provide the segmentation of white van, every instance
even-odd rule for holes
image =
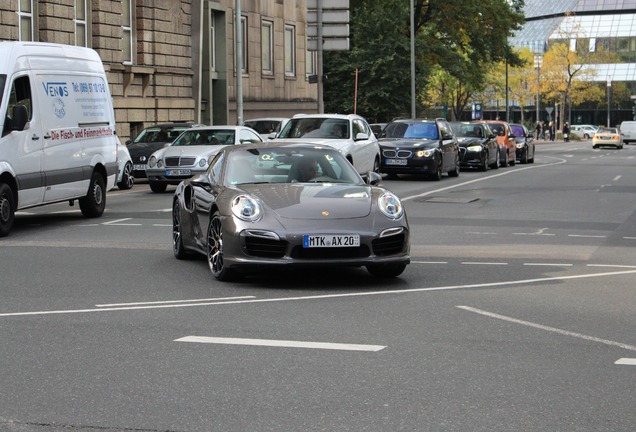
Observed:
[[[93,49],[56,44],[33,42],[0,42],[0,237],[7,236],[13,227],[16,210],[57,202],[68,201],[72,206],[77,199],[82,213],[85,217],[100,217],[105,210],[106,191],[114,187],[118,170],[117,142],[113,106],[105,71],[99,55]]]
[[[620,131],[623,137],[623,143],[627,145],[631,142],[636,142],[636,121],[623,121],[620,126]]]

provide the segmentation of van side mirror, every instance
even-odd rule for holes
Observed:
[[[28,112],[26,106],[18,104],[13,106],[11,123],[10,128],[13,131],[23,131],[28,121]]]

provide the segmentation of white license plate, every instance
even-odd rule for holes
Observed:
[[[303,235],[303,248],[313,248],[348,247],[360,247],[360,236],[356,234],[354,235]]]
[[[387,159],[386,161],[386,165],[407,165],[407,159]]]
[[[190,169],[174,169],[170,170],[166,170],[166,176],[183,176],[192,175]]]
[[[146,169],[146,165],[144,164],[137,164],[133,165],[133,170],[138,171],[145,171]]]

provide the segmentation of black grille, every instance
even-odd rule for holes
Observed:
[[[370,255],[370,251],[366,245],[358,247],[328,248],[304,248],[301,246],[297,246],[293,248],[291,255],[293,259],[313,260],[330,260],[351,259],[368,257]]]
[[[400,158],[407,158],[411,157],[412,153],[411,151],[407,150],[399,150],[397,153],[397,157]]]
[[[403,251],[405,239],[405,233],[379,238],[373,239],[372,244],[373,250],[375,255],[380,256],[384,256],[397,254]]]
[[[196,158],[192,157],[167,157],[165,160],[165,166],[167,167],[171,167],[190,166],[194,165]]]
[[[268,258],[282,258],[284,255],[287,248],[287,242],[282,240],[278,240],[259,237],[245,236],[245,245],[247,254],[257,257]]]
[[[395,150],[384,150],[382,155],[388,158],[395,158],[397,153]]]

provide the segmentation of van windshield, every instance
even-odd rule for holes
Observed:
[[[0,75],[0,107],[2,104],[2,96],[4,93],[4,89],[6,81],[7,75],[1,74]]]

